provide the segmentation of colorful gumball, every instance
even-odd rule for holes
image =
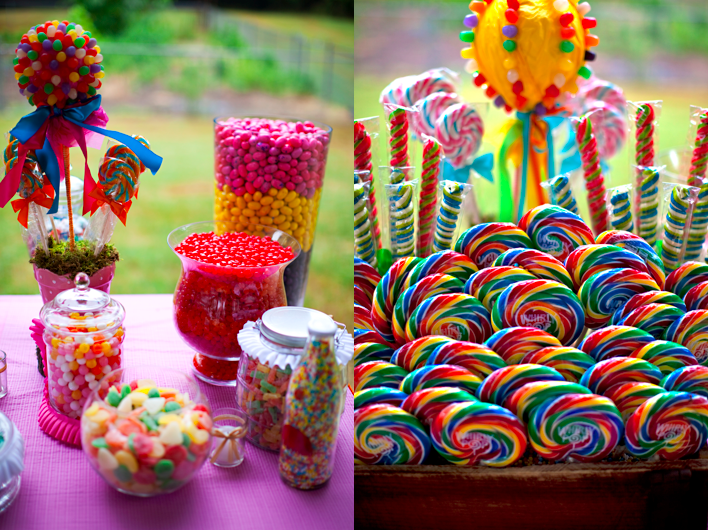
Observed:
[[[610,322],[613,325],[617,325],[634,310],[650,304],[667,304],[678,309],[683,313],[687,311],[686,306],[681,298],[674,294],[666,291],[647,291],[647,292],[636,294],[614,312]]]
[[[377,332],[385,340],[390,343],[395,343],[395,338],[392,331],[391,322],[395,304],[400,294],[403,290],[403,285],[407,277],[421,260],[420,258],[404,258],[395,262],[378,283],[375,290],[372,306],[372,322]]]
[[[354,391],[357,392],[369,388],[378,387],[399,388],[400,384],[408,374],[406,370],[394,364],[383,361],[369,361],[355,367],[354,372]]]
[[[387,404],[399,407],[408,396],[407,394],[396,389],[385,387],[373,387],[354,393],[354,410],[373,404]]]
[[[391,362],[403,368],[409,372],[411,372],[426,365],[428,359],[439,347],[453,341],[450,338],[441,336],[425,336],[408,343],[396,350],[391,359]]]
[[[418,465],[424,462],[430,452],[430,439],[424,427],[417,418],[400,408],[392,405],[384,404],[372,404],[355,410],[354,415],[355,447],[355,464],[406,465]]]
[[[583,351],[599,362],[614,357],[626,357],[631,355],[634,351],[655,340],[653,336],[645,331],[636,328],[625,326],[609,326],[590,333],[581,343],[578,348]]]
[[[375,343],[360,343],[355,345],[353,359],[355,367],[367,362],[380,360],[383,361],[390,362],[395,350],[381,344]]]
[[[656,366],[662,373],[665,376],[683,367],[697,365],[696,359],[688,348],[673,342],[661,340],[657,340],[643,346],[631,354],[630,357],[646,360]]]
[[[471,258],[480,269],[492,266],[495,260],[505,251],[515,248],[530,248],[532,244],[528,236],[514,224],[496,222],[476,225],[462,233],[455,244],[455,250],[462,253]]]
[[[684,298],[687,310],[691,311],[699,309],[708,309],[708,281],[704,281],[692,287],[686,294]]]
[[[586,280],[596,273],[616,268],[626,268],[645,273],[649,272],[645,263],[640,257],[633,253],[613,245],[590,244],[579,247],[568,255],[565,261],[565,267],[573,280],[576,292]]]
[[[363,329],[367,330],[376,331],[375,330],[371,321],[371,310],[357,304],[354,304],[354,327],[357,329]]]
[[[494,266],[483,269],[472,275],[467,281],[464,287],[464,291],[468,294],[474,296],[483,303],[486,308],[491,312],[497,298],[505,288],[517,282],[537,279],[534,275],[521,268],[508,266],[504,267],[498,267]]]
[[[526,354],[520,362],[522,364],[539,364],[553,368],[559,372],[567,381],[575,383],[579,382],[585,372],[595,364],[595,360],[587,354],[577,348],[560,346],[551,346]]]
[[[536,327],[509,327],[496,332],[485,342],[485,346],[501,356],[507,365],[520,364],[526,355],[547,347],[562,346],[558,338]]]
[[[524,423],[528,423],[531,414],[535,408],[550,399],[554,399],[559,396],[569,394],[590,394],[591,392],[585,387],[576,383],[564,381],[534,381],[526,384],[513,392],[505,401],[504,407],[518,416]]]
[[[594,240],[592,231],[579,216],[558,206],[540,205],[528,211],[519,222],[519,228],[525,231],[536,249],[550,254],[563,262],[571,252],[580,246],[592,244]]]
[[[446,158],[454,168],[461,168],[469,163],[480,147],[484,130],[483,122],[474,105],[462,102],[446,108],[436,121],[434,137],[440,142]]]
[[[615,357],[597,363],[588,370],[580,380],[580,384],[586,387],[596,394],[602,394],[614,385],[630,382],[644,382],[658,385],[662,378],[662,373],[656,366],[645,360],[632,357]]]
[[[450,387],[459,388],[475,394],[482,381],[481,379],[473,374],[468,370],[459,366],[447,365],[437,365],[433,366],[425,366],[414,371],[407,375],[404,380],[400,383],[400,390],[410,395],[417,391],[427,388],[438,387]]]
[[[660,290],[657,284],[649,274],[625,268],[618,268],[596,273],[583,283],[578,294],[584,308],[586,317],[585,324],[592,329],[597,329],[609,323],[613,313],[628,301],[632,296],[643,292]]]
[[[376,287],[381,280],[381,275],[367,262],[357,257],[354,257],[354,284],[360,288],[366,294],[371,302],[373,300]]]
[[[498,369],[507,366],[503,359],[492,350],[480,344],[462,341],[449,341],[438,346],[435,350],[428,358],[426,364],[429,365],[439,365],[443,364],[460,366],[468,370],[483,380],[493,372]]]
[[[635,254],[642,258],[645,262],[649,270],[650,274],[663,290],[666,276],[665,269],[662,261],[651,246],[642,238],[630,232],[615,230],[609,230],[598,235],[595,242],[599,244],[609,244],[618,246]]]
[[[708,365],[708,310],[695,310],[687,313],[675,321],[667,330],[664,339],[678,343],[688,348],[693,354],[700,365]]]
[[[417,417],[424,425],[430,427],[437,416],[440,412],[452,403],[469,402],[476,402],[478,399],[468,392],[459,388],[453,387],[432,387],[419,390],[407,397],[400,406],[403,409]]]
[[[435,296],[424,301],[414,310],[406,325],[406,340],[412,341],[419,337],[430,335],[442,335],[458,340],[477,342],[481,343],[492,334],[492,327],[488,310],[475,297],[464,294],[444,294]]]
[[[494,467],[504,467],[513,464],[524,454],[527,444],[526,432],[520,421],[509,411],[499,406],[476,402],[450,404],[437,416],[431,427],[431,439],[433,446],[446,460],[459,465],[470,465],[481,464]]]
[[[666,460],[675,460],[697,452],[704,447],[708,438],[708,398],[685,392],[665,392],[650,398],[637,408],[627,421],[625,441],[628,453],[642,459],[647,459],[655,455]]]
[[[564,345],[569,345],[573,343],[581,336],[585,323],[582,305],[573,291],[567,287],[557,282],[539,279],[515,283],[504,290],[497,299],[492,312],[492,322],[495,332],[509,327],[522,326],[528,326],[535,327],[553,335]]]
[[[687,392],[700,395],[708,398],[708,367],[700,365],[695,365],[677,369],[665,377],[661,382],[661,386],[668,391]]]
[[[640,405],[650,398],[666,391],[662,387],[651,383],[637,382],[629,382],[612,386],[604,392],[604,396],[612,400],[620,412],[623,420],[626,423],[629,417]]]
[[[494,266],[509,266],[520,267],[531,273],[539,279],[545,279],[559,282],[572,289],[574,287],[570,275],[561,262],[549,254],[535,249],[523,249],[517,248],[506,251],[499,256],[494,263]]]
[[[499,369],[485,379],[477,392],[477,397],[482,401],[503,405],[509,396],[515,391],[528,383],[536,381],[564,381],[563,376],[559,372],[552,368],[546,366],[530,364],[518,364]]]
[[[690,261],[685,263],[669,274],[666,279],[665,290],[675,293],[683,299],[691,288],[703,282],[708,281],[708,264]]]
[[[590,394],[567,394],[543,403],[535,409],[531,416],[528,426],[529,440],[539,455],[553,461],[564,461],[571,458],[580,462],[596,462],[608,457],[623,437],[624,427],[621,416],[613,402],[606,397]]]
[[[407,289],[420,281],[424,278],[436,274],[444,274],[452,276],[460,280],[464,283],[471,275],[477,272],[478,268],[472,260],[465,255],[451,250],[446,250],[433,253],[422,261],[420,261],[407,277],[402,286],[402,290]]]

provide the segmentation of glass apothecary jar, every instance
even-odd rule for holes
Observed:
[[[248,419],[246,439],[258,447],[273,451],[280,451],[281,434],[286,395],[293,369],[297,367],[304,353],[308,334],[308,323],[315,315],[328,319],[327,315],[313,309],[294,307],[283,307],[269,310],[256,322],[248,322],[239,334],[238,339],[242,349],[242,355],[238,372],[237,405],[246,415]],[[335,354],[342,373],[343,386],[347,385],[346,366],[353,355],[354,341],[343,325],[338,324],[339,330],[335,336]],[[339,408],[343,411],[344,397]]]
[[[4,512],[12,503],[19,493],[21,480],[21,474],[24,468],[24,441],[22,436],[14,423],[0,411],[0,513]]]

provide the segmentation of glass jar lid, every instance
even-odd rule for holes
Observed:
[[[24,441],[22,436],[13,422],[0,411],[0,484],[5,484],[21,473],[24,467]]]
[[[324,319],[329,321],[336,326],[331,317],[317,310],[301,307],[294,307],[289,306],[270,309],[261,316],[260,332],[263,340],[284,348],[304,349],[308,338],[308,325],[313,318]]]
[[[89,276],[81,271],[76,277],[74,282],[76,287],[59,293],[54,300],[47,303],[41,310],[41,318],[44,325],[60,329],[64,328],[73,333],[90,333],[100,330],[109,329],[122,324],[125,317],[125,311],[122,305],[103,292],[89,287]]]

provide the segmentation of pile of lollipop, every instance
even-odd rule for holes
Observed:
[[[542,205],[527,212],[517,226],[510,223],[485,223],[463,233],[452,250],[435,253],[427,258],[398,259],[383,277],[363,260],[355,260],[355,462],[363,464],[423,464],[434,451],[453,464],[507,466],[530,454],[551,461],[594,462],[609,458],[675,459],[698,452],[708,441],[708,284],[708,265],[690,261],[666,276],[660,259],[643,239],[628,232],[610,230],[593,239],[591,229],[576,215],[557,206]]]

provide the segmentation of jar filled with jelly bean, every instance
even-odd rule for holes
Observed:
[[[247,323],[237,337],[243,350],[238,373],[237,405],[246,415],[248,419],[246,439],[258,447],[273,451],[280,451],[285,399],[293,369],[297,367],[304,353],[308,335],[308,324],[314,316],[330,319],[327,315],[313,309],[293,307],[284,307],[269,310],[256,322]],[[337,324],[339,329],[335,337],[335,354],[342,373],[342,385],[346,386],[347,377],[346,366],[353,355],[353,339],[342,324]],[[339,409],[343,412],[344,398]]]
[[[122,305],[105,293],[89,287],[89,277],[84,273],[79,273],[75,279],[75,288],[61,292],[54,299],[43,306],[40,315],[44,327],[43,338],[46,345],[49,403],[59,412],[75,419],[79,418],[84,404],[103,376],[121,366],[122,346],[125,336],[124,325],[125,311]]]
[[[332,129],[326,125],[296,119],[240,116],[242,117],[218,117],[214,119],[215,137],[215,221],[223,221],[225,231],[252,231],[254,225],[273,226],[295,237],[303,251],[285,272],[285,285],[289,305],[303,306],[310,260]]]

